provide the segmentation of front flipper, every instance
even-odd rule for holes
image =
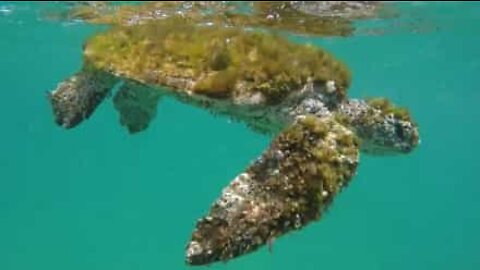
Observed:
[[[311,222],[319,219],[338,193],[346,186],[354,175],[357,167],[359,154],[358,141],[352,132],[330,118],[318,118],[310,114],[297,119],[294,123],[275,138],[268,149],[227,187],[223,191],[221,196],[212,206],[207,216],[199,220],[187,247],[186,260],[189,265],[204,265],[219,261],[226,261],[254,251],[275,239],[293,230],[299,230]]]
[[[130,134],[136,133],[145,130],[156,115],[158,102],[162,95],[160,90],[156,89],[131,81],[127,81],[121,87],[113,99],[115,109],[119,112],[121,125],[126,126]]]

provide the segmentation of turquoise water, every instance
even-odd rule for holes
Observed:
[[[4,2],[0,4],[0,77],[2,82],[0,160],[0,270],[65,269],[103,269],[188,269],[184,262],[184,250],[197,218],[201,217],[227,184],[267,147],[270,138],[252,132],[240,123],[234,123],[169,99],[159,105],[157,118],[147,131],[131,137],[118,123],[118,117],[110,100],[102,104],[91,119],[74,129],[66,131],[55,125],[45,93],[81,67],[81,43],[99,28],[87,25],[41,20],[39,14],[43,4]],[[350,66],[353,74],[353,85],[349,92],[352,97],[386,96],[396,103],[409,108],[420,126],[422,143],[414,153],[405,156],[381,157],[362,156],[358,174],[350,186],[337,199],[326,217],[320,222],[277,240],[271,254],[266,248],[228,263],[211,265],[209,269],[399,269],[480,270],[479,242],[480,210],[478,163],[480,120],[478,80],[480,73],[480,3],[400,3],[402,12],[419,26],[415,29],[407,22],[394,29],[385,29],[389,23],[378,21],[365,23],[363,27],[387,30],[384,35],[360,34],[356,37],[309,40],[330,50]]]

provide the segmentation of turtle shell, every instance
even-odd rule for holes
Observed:
[[[226,27],[213,24],[195,24],[184,18],[173,17],[168,19],[148,21],[143,24],[127,26],[116,26],[89,39],[84,45],[84,55],[85,63],[118,76],[153,86],[167,87],[173,91],[184,91],[217,99],[232,99],[239,96],[259,94],[266,103],[279,103],[289,94],[300,89],[308,82],[321,82],[334,81],[338,95],[344,96],[351,80],[348,67],[325,50],[315,46],[297,44],[286,37],[275,33],[237,27]]]

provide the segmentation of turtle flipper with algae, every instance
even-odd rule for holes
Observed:
[[[238,175],[222,193],[221,197],[215,202],[207,216],[199,220],[187,249],[187,262],[193,265],[202,265],[217,261],[225,261],[250,252],[291,231],[300,229],[312,222],[320,219],[335,197],[342,188],[346,187],[354,174],[358,164],[359,148],[359,141],[353,132],[330,117],[321,118],[310,114],[300,116],[274,139],[268,149],[242,173]]]
[[[360,152],[375,154],[391,154],[410,153],[418,144],[419,138],[417,126],[407,111],[382,98],[365,101],[347,98],[347,90],[350,85],[350,73],[345,64],[323,49],[309,45],[296,44],[281,36],[262,31],[211,24],[198,24],[185,18],[172,18],[159,21],[154,20],[134,25],[119,25],[88,40],[84,47],[84,64],[81,70],[61,83],[49,96],[57,123],[66,128],[73,128],[92,115],[95,109],[117,85],[121,84],[113,98],[114,106],[120,113],[120,121],[132,134],[146,129],[156,113],[157,101],[169,97],[245,123],[255,131],[273,135],[274,139],[267,150],[234,179],[213,204],[205,217],[197,221],[196,227],[186,248],[186,262],[191,265],[203,265],[232,259],[252,252],[284,234],[301,229],[322,217],[340,191],[346,187],[355,174]]]

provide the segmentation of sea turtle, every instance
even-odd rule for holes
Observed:
[[[256,131],[271,135],[273,139],[269,147],[227,186],[205,216],[197,221],[196,227],[186,248],[186,262],[190,265],[203,265],[232,259],[256,250],[288,232],[300,229],[321,218],[338,193],[349,184],[356,171],[360,152],[375,154],[403,154],[411,152],[419,143],[418,127],[407,111],[396,107],[386,99],[360,100],[347,98],[347,89],[350,85],[350,74],[346,65],[320,47],[296,43],[283,36],[257,30],[208,24],[197,25],[184,18],[175,18],[167,20],[147,22],[143,24],[115,27],[92,37],[83,45],[84,62],[81,70],[59,84],[49,95],[56,122],[64,128],[72,128],[91,116],[95,109],[114,89],[119,88],[112,100],[119,113],[121,122],[132,134],[145,130],[155,115],[157,104],[163,97],[170,96],[184,102],[243,122]]]

